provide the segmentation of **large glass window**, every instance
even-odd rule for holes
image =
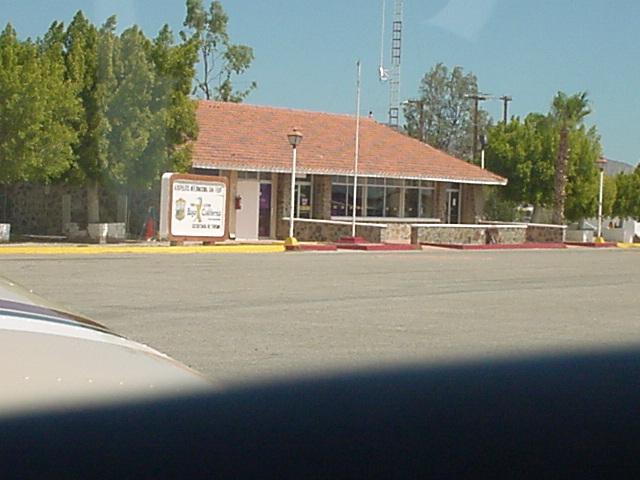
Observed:
[[[420,191],[420,207],[418,217],[423,218],[432,218],[435,216],[434,207],[434,188],[421,188]]]
[[[405,200],[404,217],[418,217],[420,200],[420,190],[417,188],[405,188]]]
[[[366,210],[366,216],[371,217],[384,217],[384,212],[385,190],[384,186],[374,186],[370,185],[367,187]]]
[[[353,216],[353,177],[339,176],[333,177],[332,192],[332,216]],[[357,195],[356,216],[363,216],[363,196],[365,191],[364,187],[360,184],[364,179],[358,179]]]
[[[331,216],[347,216],[347,195],[348,185],[334,184],[332,187],[332,191]]]
[[[356,216],[363,216],[362,206],[363,204],[363,186],[356,186],[356,193],[357,196],[356,201]],[[354,202],[353,195],[353,185],[350,185],[348,189],[348,202],[347,215],[352,217],[353,213],[353,206]]]
[[[312,187],[310,182],[301,182],[296,184],[295,189],[295,196],[296,200],[295,209],[295,218],[312,218],[312,205],[311,201],[312,195]]]
[[[398,187],[391,187],[387,186],[385,193],[385,217],[401,217],[401,204],[402,188]]]
[[[434,197],[435,184],[429,181],[375,178],[362,178],[358,177],[358,185],[356,215],[360,217],[429,218],[434,217]],[[351,216],[353,205],[353,177],[341,176],[334,176],[332,187],[332,216]]]

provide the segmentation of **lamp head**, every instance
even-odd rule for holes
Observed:
[[[293,148],[296,148],[302,142],[303,136],[295,127],[290,134],[287,135],[289,143]]]

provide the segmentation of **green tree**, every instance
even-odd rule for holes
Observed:
[[[557,144],[552,123],[547,116],[539,114],[530,114],[522,121],[518,118],[514,118],[507,124],[500,123],[489,128],[488,135],[489,140],[487,149],[486,164],[489,169],[509,179],[507,186],[500,188],[500,195],[505,199],[518,204],[532,204],[536,210],[549,205],[552,201],[554,168],[552,159]]]
[[[189,97],[196,64],[198,43],[193,38],[176,45],[170,29],[166,25],[154,40],[148,39],[139,28],[134,26],[117,35],[115,17],[110,17],[99,30],[78,11],[65,33],[65,52],[68,81],[82,103],[82,114],[74,126],[80,137],[75,153],[76,157],[76,177],[87,186],[87,219],[91,223],[100,221],[99,191],[101,186],[113,190],[148,188],[156,182],[164,171],[173,170],[181,171],[189,167],[191,150],[185,143],[196,138],[195,103]]]
[[[202,76],[196,80],[196,88],[193,92],[200,91],[206,99],[214,99],[229,102],[242,102],[257,86],[256,82],[251,82],[248,88],[241,90],[234,90],[233,78],[246,72],[254,59],[254,53],[251,47],[244,45],[232,43],[228,33],[228,16],[225,12],[220,1],[213,1],[206,11],[202,0],[186,0],[187,14],[183,25],[188,28],[188,32],[183,32],[183,41],[189,37],[197,42],[200,53],[202,68]]]
[[[604,180],[603,207],[603,215],[609,217],[615,216],[614,210],[617,199],[618,194],[616,178],[611,176],[605,175]]]
[[[599,135],[594,127],[587,129],[584,125],[569,132],[568,142],[571,146],[569,153],[566,173],[567,179],[564,215],[568,221],[577,221],[597,215],[597,210],[599,186],[599,170],[596,162],[602,155]],[[611,196],[614,192],[609,192],[605,197]]]
[[[617,196],[613,208],[613,215],[625,218],[633,218],[640,221],[640,170],[637,168],[633,174],[620,174],[615,177]]]
[[[152,111],[155,77],[154,67],[148,56],[152,44],[137,27],[131,27],[123,32],[120,37],[114,38],[113,59],[112,65],[114,78],[112,95],[109,99],[106,115],[111,128],[107,135],[108,145],[106,179],[117,185],[143,183],[142,178],[147,176],[145,170],[146,164],[144,156],[150,145],[157,141],[162,122]]]
[[[559,142],[555,120],[551,115],[531,114],[522,121],[515,117],[508,125],[500,124],[489,128],[489,144],[487,150],[487,166],[493,171],[509,179],[509,183],[500,189],[500,195],[505,199],[518,204],[527,203],[535,206],[534,219],[540,208],[553,205],[554,197],[555,166],[554,161],[558,156]],[[567,219],[574,221],[593,216],[597,208],[598,172],[596,161],[601,155],[600,139],[595,128],[588,129],[582,126],[570,131],[568,141],[572,146],[569,153],[566,171],[567,181],[565,206]],[[615,192],[609,184],[607,199],[615,198]],[[611,207],[608,199],[604,210]]]
[[[461,67],[457,66],[450,70],[444,64],[439,63],[423,76],[419,88],[418,99],[405,103],[404,112],[406,123],[405,129],[409,135],[460,158],[471,160],[473,155],[474,115],[474,102],[467,97],[478,93],[477,78],[471,73],[465,73]],[[478,129],[480,133],[484,132],[489,122],[489,117],[486,112],[480,109],[478,119]]]
[[[567,195],[566,191],[568,178],[567,170],[570,147],[570,132],[580,125],[583,119],[591,112],[586,92],[582,92],[569,96],[562,92],[558,92],[552,103],[551,116],[557,125],[559,143],[557,151],[555,166],[553,222],[560,225],[565,223],[565,206]]]
[[[162,115],[164,143],[161,150],[158,154],[152,153],[153,157],[158,159],[157,167],[158,175],[168,170],[179,171],[186,171],[191,165],[191,142],[197,138],[198,130],[196,115],[196,102],[189,98],[195,73],[195,66],[198,60],[198,42],[188,40],[176,44],[171,30],[165,24],[154,41],[151,54],[156,70],[156,81],[154,89],[154,98],[159,99],[155,108],[164,107]]]
[[[111,66],[114,37],[115,19],[109,18],[100,31],[88,21],[82,12],[77,12],[68,27],[65,36],[65,47],[67,78],[82,104],[82,114],[74,126],[79,135],[79,141],[75,149],[76,165],[80,180],[86,185],[87,201],[87,219],[90,224],[100,222],[99,195],[99,187],[104,181],[105,168],[107,164],[108,141],[107,137],[110,127],[106,116],[109,97],[113,89],[114,78]]]
[[[35,43],[30,40],[19,41],[15,30],[9,24],[0,35],[0,183],[24,181],[48,182],[61,176],[70,166],[73,160],[72,147],[78,139],[71,124],[79,113],[79,106],[71,90],[65,82],[65,72],[62,53],[61,27],[54,23],[43,41]]]
[[[162,173],[169,170],[183,170],[188,166],[190,149],[182,147],[185,142],[195,139],[197,132],[195,117],[195,103],[188,97],[197,55],[196,45],[192,42],[177,46],[173,44],[173,36],[166,25],[154,41],[149,40],[136,26],[125,30],[116,42],[114,69],[117,80],[107,113],[111,129],[108,136],[109,144],[109,178],[119,186],[126,186],[134,188],[148,188],[159,179]]]

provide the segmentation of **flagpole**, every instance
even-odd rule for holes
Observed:
[[[355,150],[354,167],[353,197],[352,218],[352,237],[355,237],[356,233],[356,216],[357,194],[358,169],[359,157],[360,116],[361,81],[361,63],[359,59],[357,62],[357,81],[356,118]]]

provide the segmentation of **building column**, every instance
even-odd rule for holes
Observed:
[[[235,237],[236,227],[236,217],[235,200],[237,193],[237,183],[238,171],[220,170],[220,177],[226,177],[228,181],[228,190],[227,194],[229,199],[227,215],[228,229],[230,237]]]
[[[473,185],[460,184],[460,199],[461,203],[460,208],[460,222],[464,224],[471,224],[475,223],[475,217],[474,194]]]
[[[461,223],[473,224],[478,223],[482,216],[484,207],[483,186],[479,185],[463,184],[461,187]]]
[[[277,239],[285,239],[288,235],[288,223],[282,219],[289,216],[290,206],[290,187],[291,175],[286,173],[279,173],[277,182],[276,223],[277,226],[275,231]]]
[[[279,175],[275,173],[271,173],[271,207],[270,230],[270,238],[277,238],[278,218],[279,220],[278,209],[278,195]]]
[[[328,175],[313,175],[313,203],[312,214],[314,219],[318,219],[329,220],[331,217],[331,200],[332,176]]]
[[[446,201],[447,203],[447,195],[446,191],[450,184],[446,182],[435,182],[435,207],[434,211],[436,218],[440,219],[443,224],[447,222],[446,214],[447,208]]]

